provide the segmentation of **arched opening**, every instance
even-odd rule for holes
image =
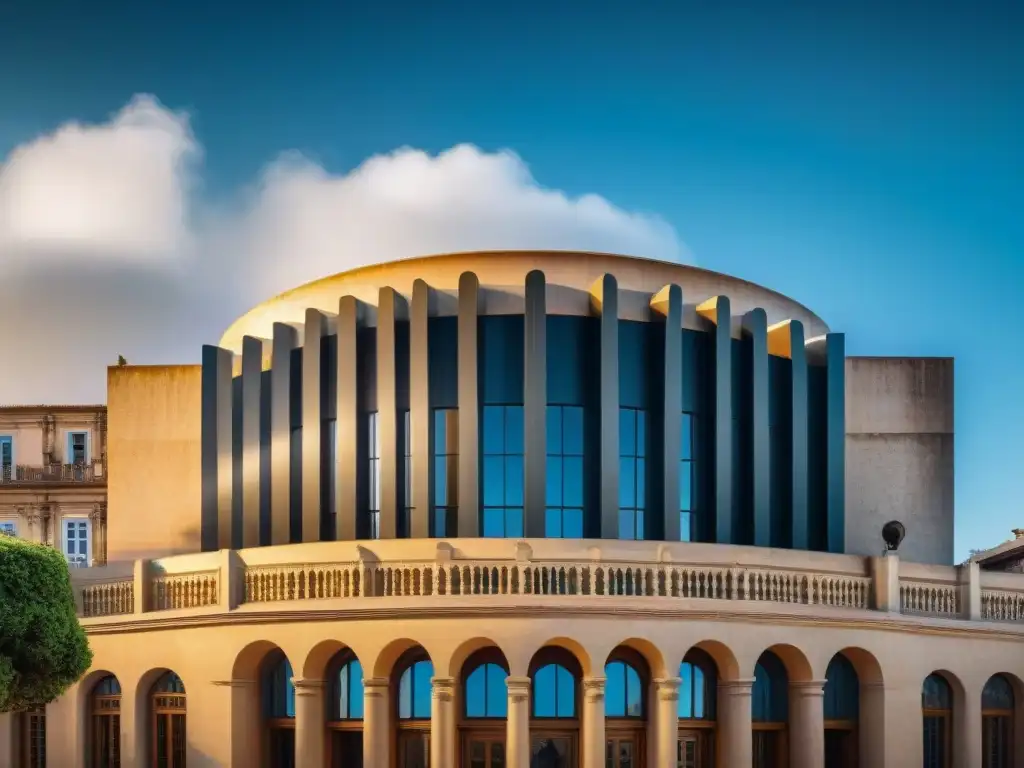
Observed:
[[[1015,698],[1012,684],[1008,678],[1000,673],[989,678],[982,692],[982,724],[983,768],[1012,768],[1014,747],[1013,740],[1015,713]]]
[[[282,651],[276,649],[267,654],[262,665],[260,679],[261,689],[260,694],[264,731],[264,752],[268,768],[295,768],[295,692],[293,682],[293,671],[289,660]]]
[[[788,716],[789,702],[788,689],[789,681],[786,667],[773,651],[765,651],[760,657],[756,665],[752,694],[752,768],[782,768],[788,764]]]
[[[645,764],[645,733],[647,725],[647,691],[650,675],[646,661],[639,652],[624,646],[620,646],[613,651],[605,665],[606,688],[605,693],[606,768],[634,768]]]
[[[718,669],[708,652],[695,648],[687,652],[679,668],[680,685],[677,711],[678,727],[677,768],[715,768],[715,753],[714,749],[716,728]]]
[[[167,671],[157,680],[150,692],[152,746],[151,757],[153,768],[183,768],[186,764],[186,693],[182,680],[173,672]]]
[[[17,720],[17,725],[19,729],[18,738],[20,745],[18,758],[20,767],[29,768],[46,768],[46,720],[45,707],[36,707],[20,713]]]
[[[118,679],[112,675],[107,675],[99,680],[90,692],[90,740],[92,761],[91,768],[120,768],[120,731],[121,689]]]
[[[460,689],[461,735],[461,764],[467,768],[504,768],[506,748],[506,726],[508,710],[507,678],[509,674],[507,661],[497,648],[487,647],[472,653],[462,667],[460,677],[462,684]]]
[[[580,663],[572,653],[562,647],[546,646],[535,655],[530,664],[530,718],[531,768],[575,768],[578,764],[580,724],[580,680],[582,676]]]
[[[860,701],[860,681],[853,663],[841,652],[832,657],[827,669],[824,690],[825,768],[856,768],[859,764],[858,743],[859,745],[858,728]]]
[[[396,728],[396,750],[398,768],[428,768],[430,749],[430,728],[433,668],[432,662],[423,647],[415,647],[403,653],[395,666],[392,677],[392,685],[398,689],[394,705]]]
[[[923,743],[923,768],[949,768],[952,753],[951,730],[953,711],[953,691],[948,681],[941,673],[932,673],[925,679],[922,689]]]
[[[363,768],[363,726],[364,708],[363,669],[359,660],[351,650],[345,649],[335,655],[327,667],[327,702],[326,711],[327,745],[330,768]]]

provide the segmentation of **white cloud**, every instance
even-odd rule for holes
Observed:
[[[305,158],[288,153],[270,164],[252,189],[222,204],[197,197],[196,161],[202,154],[185,115],[170,112],[151,97],[139,96],[102,126],[69,124],[14,150],[0,166],[0,301],[6,320],[0,339],[0,403],[104,401],[106,368],[121,353],[132,363],[196,362],[201,343],[215,341],[237,314],[272,295],[315,278],[365,264],[430,253],[480,249],[531,248],[598,250],[680,260],[685,253],[672,228],[657,218],[627,212],[592,194],[576,198],[539,186],[521,159],[511,152],[488,153],[463,144],[434,157],[410,148],[371,158],[347,174],[333,175]]]

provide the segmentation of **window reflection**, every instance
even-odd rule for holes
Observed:
[[[351,658],[341,665],[331,682],[333,687],[331,699],[331,720],[339,721],[348,720],[361,720],[363,716],[364,697],[363,690],[363,671],[359,659]]]
[[[546,466],[546,499],[545,536],[553,538],[583,538],[583,408],[570,406],[548,406],[546,416],[547,453]]]
[[[484,537],[523,537],[523,406],[510,406],[484,406],[483,467],[482,479],[483,489],[483,513],[482,528]]]
[[[713,661],[701,652],[691,651],[680,667],[680,681],[678,707],[678,718],[689,720],[713,720],[715,716],[715,707],[717,680],[716,672]]]
[[[643,410],[628,408],[620,408],[620,454],[619,467],[620,475],[619,524],[618,539],[641,540],[645,538],[646,480],[646,456],[647,434],[646,424],[647,414]]]
[[[605,699],[605,717],[643,717],[643,695],[640,675],[632,665],[624,661],[611,661],[605,667],[606,684]]]
[[[680,541],[691,541],[696,539],[695,522],[694,516],[695,508],[694,488],[695,470],[695,418],[691,413],[682,413],[679,478]]]
[[[434,506],[431,535],[436,538],[457,535],[459,441],[458,443],[458,409],[436,409],[434,413],[433,438]]]
[[[399,681],[398,700],[399,719],[405,720],[416,719],[429,719],[431,712],[431,679],[433,675],[433,669],[432,662],[427,659],[421,659],[411,664],[403,671]]]

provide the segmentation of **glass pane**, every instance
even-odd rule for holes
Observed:
[[[550,538],[560,538],[562,535],[562,511],[559,509],[547,509],[545,513],[545,537]]]
[[[515,537],[520,537],[524,536],[523,518],[523,510],[521,509],[510,509],[506,510],[506,537],[510,538]]]
[[[556,713],[556,665],[549,664],[542,667],[535,672],[533,682],[534,717],[554,717]]]
[[[337,719],[347,719],[349,716],[349,682],[350,668],[348,664],[344,664],[339,671],[336,683],[337,687],[337,710],[334,714]]]
[[[631,510],[620,510],[619,517],[619,527],[618,538],[621,540],[631,540],[635,539],[635,513]]]
[[[481,665],[474,669],[466,679],[465,688],[465,698],[466,716],[473,718],[485,717],[487,713],[485,667]]]
[[[445,506],[448,504],[447,487],[447,457],[441,456],[437,456],[434,460],[434,477],[435,497],[434,502],[436,506]]]
[[[562,476],[563,460],[560,456],[554,456],[548,455],[546,462],[546,504],[553,506],[561,506],[563,502],[562,499],[562,486],[563,480]]]
[[[542,736],[533,738],[531,746],[531,755],[530,768],[571,768],[568,762],[569,746],[569,740],[563,737],[550,737]]]
[[[951,692],[947,681],[941,675],[933,674],[928,676],[924,683],[922,693],[922,708],[927,709],[943,710],[951,708]]]
[[[679,474],[680,490],[679,508],[683,511],[692,511],[693,507],[692,488],[692,466],[691,462],[685,461],[680,463],[680,470]]]
[[[701,719],[707,716],[705,704],[705,682],[704,671],[699,667],[693,667],[693,718]]]
[[[606,665],[605,717],[622,717],[626,715],[626,672],[625,665],[621,662],[613,662]]]
[[[557,406],[548,406],[546,410],[546,451],[548,455],[559,455],[563,453],[562,444],[562,422],[561,415],[562,409]]]
[[[508,698],[506,681],[507,673],[499,665],[489,663],[486,667],[487,681],[487,698],[486,705],[487,717],[507,718],[507,708]]]
[[[471,768],[487,768],[486,761],[486,744],[480,741],[474,741],[470,743],[469,751],[470,755],[470,762]]]
[[[575,681],[573,675],[565,668],[557,665],[556,670],[557,690],[556,710],[557,717],[566,718],[571,718],[575,717]]]
[[[646,456],[646,412],[639,409],[636,413],[636,455],[640,457]]]
[[[583,538],[583,509],[565,509],[562,515],[562,536],[565,538]]]
[[[693,717],[693,666],[688,662],[682,662],[680,669],[680,679],[679,694],[677,712],[680,719],[689,719]]]
[[[561,503],[570,507],[583,507],[583,457],[574,456],[563,459],[563,499]]]
[[[632,717],[638,717],[642,715],[642,699],[643,693],[639,676],[635,669],[627,664],[626,669],[627,708],[626,715]]]
[[[564,407],[562,417],[563,453],[567,455],[583,456],[583,407]]]
[[[694,540],[692,512],[680,512],[680,541],[687,542]]]
[[[636,428],[635,411],[628,409],[620,409],[620,432],[619,436],[620,444],[620,456],[625,457],[632,457],[636,455]]]
[[[505,502],[505,458],[501,456],[485,456],[483,460],[483,468],[484,472],[483,479],[484,486],[483,491],[483,502],[485,506],[503,506]]]
[[[498,455],[504,453],[504,419],[503,408],[499,406],[485,406],[483,422],[483,450],[485,454]]]
[[[364,703],[363,674],[361,664],[358,660],[354,660],[349,663],[350,676],[349,683],[349,695],[350,717],[354,719],[362,719]]]
[[[633,746],[632,742],[626,741],[621,741],[619,744],[619,759],[618,768],[633,768]]]
[[[505,536],[505,513],[504,508],[485,508],[483,516],[483,537],[500,538]]]
[[[630,508],[637,506],[636,485],[636,460],[631,458],[620,458],[619,467],[620,476],[619,483],[619,507]]]
[[[491,755],[490,768],[504,768],[505,764],[505,753],[504,744],[500,742],[495,742],[491,744]]]
[[[412,716],[412,669],[407,669],[401,674],[399,685],[399,719],[410,719]]]
[[[983,690],[982,697],[982,709],[995,710],[1014,710],[1014,699],[1012,687],[1007,678],[1001,675],[995,675],[988,680]]]
[[[417,719],[429,719],[431,715],[431,679],[433,675],[433,667],[430,661],[420,661],[415,664],[413,669],[414,679],[413,691],[414,695],[413,710],[413,717]]]
[[[435,455],[442,455],[447,453],[446,447],[447,443],[446,438],[446,422],[445,411],[437,408],[434,412],[434,451]]]
[[[680,453],[681,460],[689,460],[693,458],[692,445],[693,447],[692,416],[688,413],[682,413]]]
[[[507,456],[505,460],[505,506],[522,506],[524,490],[523,456]]]
[[[635,506],[638,508],[645,508],[646,504],[646,486],[645,463],[645,459],[637,459],[635,471],[636,493],[636,502]]]
[[[523,454],[523,449],[524,432],[523,423],[523,410],[522,406],[506,406],[505,431],[505,452],[509,454]]]

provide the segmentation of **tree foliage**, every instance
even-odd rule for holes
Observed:
[[[0,535],[0,712],[17,711],[46,704],[57,698],[82,676],[91,665],[92,657],[84,630],[78,622],[67,562],[57,550],[42,545],[26,542],[10,536]]]

